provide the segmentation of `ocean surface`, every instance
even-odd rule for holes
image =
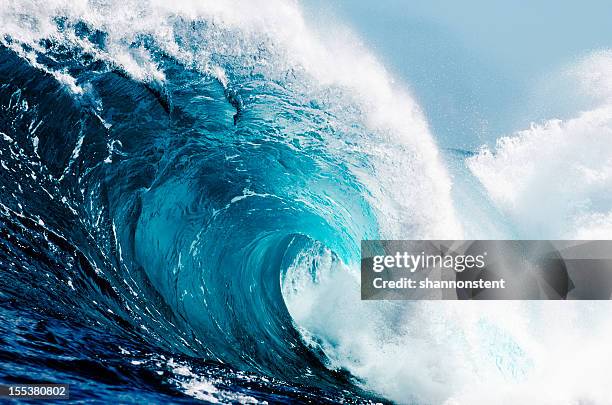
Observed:
[[[150,403],[387,403],[426,404],[487,403],[503,397],[510,401],[539,400],[543,403],[605,403],[612,399],[605,382],[612,368],[610,305],[605,302],[493,302],[489,303],[363,302],[359,299],[359,251],[361,239],[551,238],[610,239],[612,231],[612,53],[604,48],[586,51],[553,75],[575,102],[563,104],[564,116],[541,118],[493,139],[469,134],[473,120],[455,135],[441,127],[441,109],[435,109],[431,125],[427,106],[436,104],[432,98],[417,98],[345,24],[316,19],[298,3],[274,0],[262,2],[114,0],[0,0],[0,383],[69,383],[71,398],[85,402]],[[494,125],[510,129],[509,120]]]

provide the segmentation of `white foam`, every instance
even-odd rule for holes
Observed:
[[[493,202],[515,224],[518,234],[525,238],[585,238],[611,238],[612,196],[609,192],[612,188],[612,52],[599,52],[587,58],[571,70],[579,78],[578,87],[599,101],[599,106],[591,110],[578,113],[574,118],[567,120],[550,120],[541,124],[532,124],[530,128],[499,140],[494,150],[483,148],[478,155],[468,160],[468,166],[484,186]]]
[[[291,282],[293,291],[283,291],[290,312],[302,331],[307,343],[322,350],[327,355],[330,369],[344,368],[365,381],[365,386],[399,403],[412,404],[506,404],[527,403],[550,404],[609,403],[611,399],[606,381],[612,370],[610,340],[612,333],[607,317],[612,305],[608,302],[365,302],[359,300],[358,270],[351,271],[338,263],[312,277],[311,258],[296,261]]]
[[[407,303],[359,301],[358,266],[348,269],[333,263],[317,277],[310,277],[312,260],[300,259],[293,264],[291,281],[302,285],[284,293],[289,310],[311,344],[321,347],[330,360],[330,367],[343,367],[365,380],[367,386],[400,403],[486,404],[542,403],[547,404],[612,403],[612,398],[606,378],[612,374],[611,353],[612,328],[607,320],[612,304],[608,302],[432,302]],[[467,164],[482,183],[492,201],[523,238],[610,238],[612,227],[612,200],[609,194],[612,184],[612,92],[610,86],[612,59],[610,52],[599,52],[572,68],[575,77],[580,78],[578,91],[590,94],[600,105],[567,121],[552,120],[500,140],[494,152],[485,148]]]

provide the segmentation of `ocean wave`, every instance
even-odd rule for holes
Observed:
[[[397,86],[381,64],[343,27],[318,26],[304,18],[297,3],[280,1],[250,2],[74,1],[0,1],[0,183],[1,187],[0,244],[2,319],[15,319],[15,307],[28,314],[18,328],[6,331],[5,353],[15,348],[25,356],[2,364],[3,380],[35,373],[39,379],[73,383],[79,398],[188,402],[182,394],[209,402],[362,402],[391,400],[406,403],[438,403],[472,399],[471,385],[482,387],[481,399],[512,388],[522,398],[535,392],[523,382],[549,368],[551,352],[559,355],[585,335],[580,330],[553,346],[553,334],[530,329],[528,320],[543,320],[541,328],[552,330],[550,320],[560,312],[541,313],[530,304],[463,305],[359,301],[358,259],[360,239],[395,238],[462,238],[474,221],[464,207],[454,207],[450,177],[420,108],[408,92]],[[487,192],[486,196],[520,228],[525,215],[504,204],[508,193],[519,207],[526,193],[502,171],[505,146],[496,155],[485,151],[468,161]],[[537,148],[527,135],[512,167],[529,170],[520,160]],[[607,106],[578,121],[599,122],[597,129],[606,128]],[[565,124],[560,124],[549,133],[553,146]],[[583,150],[602,145],[599,132]],[[572,328],[570,316],[555,329]],[[583,384],[569,394],[582,395]]]
[[[3,258],[16,278],[53,271],[53,282],[35,286],[32,301],[66,317],[78,307],[83,318],[144,342],[157,351],[228,365],[231,369],[310,387],[303,395],[328,389],[332,398],[368,395],[369,386],[358,381],[368,373],[349,375],[351,363],[332,365],[329,359],[338,357],[328,334],[316,338],[326,343],[315,349],[308,341],[311,332],[290,316],[285,300],[304,293],[305,286],[293,281],[293,294],[286,288],[304,257],[315,260],[309,271],[315,281],[329,276],[337,265],[354,275],[360,239],[409,234],[419,237],[461,233],[450,199],[450,182],[420,110],[408,94],[396,88],[382,66],[360,46],[347,46],[345,36],[337,41],[321,41],[319,33],[307,26],[296,4],[282,2],[206,3],[178,2],[169,7],[159,2],[9,2],[2,7],[2,64],[3,206],[9,245],[13,238],[44,238],[48,246],[44,252],[7,248]],[[185,393],[207,400],[225,398],[223,391],[191,371],[180,374],[194,381],[174,384]],[[57,260],[45,267],[36,263],[54,254]],[[279,390],[270,382],[267,391]]]

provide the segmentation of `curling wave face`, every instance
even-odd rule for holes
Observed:
[[[290,315],[283,298],[303,290],[297,264],[307,259],[309,283],[340,266],[349,273],[358,259],[359,239],[408,232],[425,238],[441,231],[460,233],[450,201],[450,183],[420,112],[409,96],[394,89],[383,68],[361,49],[324,46],[306,26],[296,6],[289,4],[179,4],[171,10],[156,2],[102,4],[59,1],[21,4],[10,2],[2,6],[2,102],[3,226],[7,232],[2,260],[11,273],[2,289],[55,313],[72,314],[162,348],[168,353],[200,358],[245,371],[342,395],[343,390],[367,396],[340,367],[330,367],[325,349],[311,345]],[[200,393],[185,381],[178,386],[205,399],[224,397],[204,383]],[[23,279],[46,273],[50,280],[26,292]],[[32,252],[31,239],[45,241]]]

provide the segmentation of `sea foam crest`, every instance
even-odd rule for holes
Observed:
[[[468,166],[486,189],[490,198],[504,214],[511,218],[517,229],[517,233],[525,238],[607,239],[612,235],[612,199],[609,192],[612,187],[612,51],[594,53],[572,68],[570,73],[577,78],[577,91],[588,94],[597,105],[594,109],[577,113],[574,118],[563,120],[553,119],[540,124],[532,124],[530,128],[498,140],[495,149],[483,148],[478,155],[468,160]]]

